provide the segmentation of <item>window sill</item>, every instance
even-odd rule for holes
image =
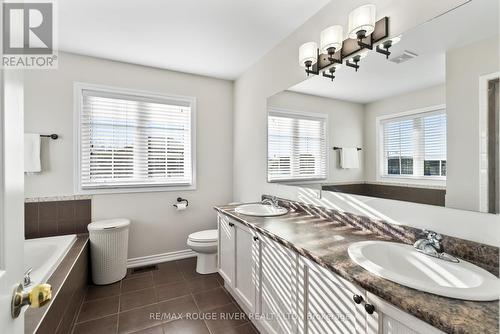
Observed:
[[[105,188],[81,189],[76,189],[75,192],[78,195],[88,195],[111,194],[141,193],[161,192],[182,191],[193,191],[197,189],[195,185],[189,185],[183,186],[180,185],[176,186],[163,186],[127,187]]]
[[[323,182],[327,180],[326,178],[312,178],[308,179],[286,179],[270,180],[266,181],[269,183],[282,183],[286,182],[293,183],[301,184],[312,183],[317,183],[321,181],[323,181]]]

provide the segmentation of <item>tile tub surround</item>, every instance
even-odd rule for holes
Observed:
[[[231,217],[288,248],[328,269],[349,281],[361,287],[383,299],[402,310],[418,318],[447,333],[468,333],[472,334],[481,333],[498,333],[499,315],[499,301],[477,302],[459,300],[435,295],[412,289],[379,277],[370,273],[352,261],[349,256],[347,250],[350,244],[361,241],[370,240],[398,241],[391,233],[376,233],[359,225],[356,221],[347,223],[346,219],[351,217],[330,216],[312,207],[293,202],[281,201],[282,206],[289,203],[291,210],[287,215],[276,217],[254,217],[237,214],[234,210],[237,205],[232,205],[216,207],[216,210]],[[400,231],[392,232],[405,240],[410,238]],[[300,205],[301,209],[294,210],[293,205]]]
[[[353,184],[323,185],[321,190],[346,193],[381,198],[397,200],[425,204],[440,206],[445,207],[445,202],[446,190],[444,189],[409,186],[367,183],[357,183]]]
[[[31,202],[25,202],[25,238],[28,239],[70,234],[87,233],[87,226],[91,221],[91,199],[79,199],[77,200],[49,201]]]
[[[63,260],[48,280],[47,283],[51,284],[53,297],[49,304],[41,308],[35,309],[27,309],[25,315],[25,334],[35,333],[40,334],[65,334],[69,333],[76,317],[78,311],[83,301],[88,282],[88,254],[89,250],[88,243],[88,235],[81,233]]]
[[[126,277],[119,282],[110,285],[100,286],[89,286],[84,302],[80,310],[72,334],[91,333],[108,334],[124,333],[179,334],[183,333],[196,334],[228,334],[232,333],[249,334],[258,334],[258,332],[248,320],[229,293],[223,287],[223,281],[219,274],[202,275],[195,272],[196,258],[188,258],[182,260],[160,263],[156,269],[134,273],[129,270]],[[207,315],[214,316],[231,313],[240,315],[241,319],[237,320],[221,319],[210,319],[206,316],[202,319],[188,318],[187,313],[202,316]],[[162,314],[174,315],[174,319],[169,319]],[[151,314],[159,314],[151,319]]]
[[[414,242],[424,236],[423,230],[403,225],[394,225],[382,220],[373,219],[368,217],[335,210],[288,200],[284,199],[279,199],[280,205],[298,212],[305,212],[309,214],[337,221],[360,229],[369,231],[384,236],[388,236],[393,240],[408,244],[414,244]],[[492,246],[454,237],[443,235],[443,246],[446,252],[475,264],[481,267],[499,277],[499,248]],[[271,198],[271,196],[263,195],[262,198]]]

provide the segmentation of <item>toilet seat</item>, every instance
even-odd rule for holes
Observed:
[[[191,241],[197,243],[212,243],[217,242],[218,236],[218,230],[214,229],[210,230],[206,230],[200,231],[193,233],[188,236],[188,241]]]

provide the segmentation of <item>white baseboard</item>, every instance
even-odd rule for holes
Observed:
[[[127,267],[131,268],[149,265],[165,262],[177,260],[186,258],[195,257],[196,253],[190,249],[186,249],[184,250],[171,252],[140,257],[135,258],[127,259]]]

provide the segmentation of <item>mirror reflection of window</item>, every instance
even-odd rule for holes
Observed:
[[[383,168],[381,173],[381,177],[399,177],[403,178],[407,177],[421,180],[430,179],[446,180],[446,113],[445,109],[438,109],[428,112],[423,112],[419,111],[407,113],[403,116],[384,118],[380,121],[380,135],[382,139],[380,149],[383,161]]]

